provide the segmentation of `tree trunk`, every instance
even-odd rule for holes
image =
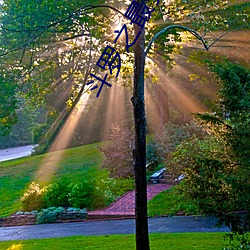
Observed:
[[[149,250],[148,222],[147,213],[147,192],[146,169],[146,120],[145,113],[144,90],[144,78],[145,56],[144,50],[145,36],[145,31],[143,30],[134,47],[134,84],[132,101],[134,110],[135,143],[135,146],[133,150],[134,167],[135,181],[135,205],[136,227],[136,250]],[[139,26],[135,25],[134,27],[136,36],[140,30]]]

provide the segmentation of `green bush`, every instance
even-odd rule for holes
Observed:
[[[147,144],[146,153],[146,157],[148,165],[147,166],[147,170],[152,171],[154,171],[157,167],[160,160],[160,158],[157,152],[157,148],[158,148],[157,142],[151,139]]]
[[[43,208],[54,207],[73,207],[81,209],[83,208],[94,209],[104,207],[108,205],[114,201],[126,192],[134,189],[134,180],[131,178],[125,179],[121,178],[117,179],[111,178],[106,177],[98,180],[92,180],[88,177],[85,176],[84,180],[80,182],[74,183],[65,178],[62,178],[47,186],[42,189],[40,187],[37,183],[31,183],[29,190],[27,190],[22,198],[23,206],[25,211],[39,210]],[[50,213],[49,217],[53,217],[53,213]]]
[[[46,132],[47,128],[48,130],[48,125],[47,123],[43,123],[41,124],[37,124],[32,130],[32,137],[33,137],[32,139],[34,144],[38,144],[40,141],[42,137]]]
[[[185,194],[185,198],[193,200],[199,208],[204,214],[216,216],[219,220],[220,224],[224,223],[226,226],[230,227],[231,231],[241,233],[250,230],[250,181],[249,177],[250,149],[249,145],[250,141],[250,70],[240,65],[225,61],[226,62],[216,63],[208,62],[210,68],[216,75],[221,86],[218,96],[211,113],[196,114],[197,123],[206,131],[208,135],[202,139],[195,137],[189,140],[184,141],[171,156],[168,162],[168,169],[172,170],[173,174],[184,174],[183,187],[180,192]],[[240,210],[246,212],[244,216],[239,214]]]
[[[57,218],[58,214],[64,212],[64,208],[60,207],[50,207],[46,209],[43,209],[39,212],[38,212],[36,220],[36,224],[43,224],[55,222]]]
[[[244,234],[234,233],[228,233],[227,235],[226,233],[225,239],[228,239],[230,243],[231,246],[229,247],[223,248],[223,250],[250,250],[250,243],[249,234],[245,233]],[[236,244],[235,242],[236,240]]]
[[[43,201],[43,195],[45,190],[39,186],[39,184],[35,182],[32,182],[29,186],[28,190],[27,190],[21,198],[22,205],[22,209],[25,211],[29,211],[38,210],[42,208],[44,204]]]
[[[131,178],[121,178],[117,179],[111,178],[107,178],[105,179],[97,180],[93,196],[93,202],[94,208],[100,208],[106,206],[110,204],[122,195],[127,192],[134,189],[134,180]]]
[[[116,185],[113,186],[113,190],[112,190],[115,195],[116,196],[118,197],[131,190],[134,190],[134,179],[132,178],[118,178],[120,179],[116,179]]]
[[[93,195],[93,203],[94,207],[92,208],[96,209],[101,208],[113,202],[116,198],[112,191],[111,191],[116,184],[116,180],[113,178],[105,178],[107,179],[102,179],[97,181],[95,187]]]
[[[94,187],[93,182],[86,179],[73,185],[71,190],[69,194],[68,200],[70,205],[74,207],[80,208],[91,207],[92,205],[92,196],[94,192]]]
[[[69,201],[68,201],[70,190],[71,192],[71,185],[69,180],[65,178],[62,178],[49,185],[45,188],[44,197],[43,196],[45,207],[57,206],[55,207],[68,207],[69,205]]]

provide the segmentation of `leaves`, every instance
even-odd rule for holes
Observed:
[[[216,74],[221,84],[216,109],[214,113],[196,114],[198,122],[210,135],[202,140],[196,138],[186,141],[180,145],[176,152],[173,153],[170,159],[169,168],[176,174],[186,174],[181,191],[186,193],[187,198],[195,200],[201,210],[206,214],[216,215],[232,229],[238,231],[243,229],[246,230],[249,223],[249,216],[246,216],[244,220],[235,212],[242,211],[246,211],[249,215],[250,194],[250,183],[249,178],[250,156],[249,145],[250,141],[249,92],[249,70],[237,64],[227,62],[214,64],[210,62],[210,67]]]
[[[14,125],[17,121],[17,117],[16,110],[18,106],[17,104],[18,104],[16,93],[16,87],[11,80],[3,77],[5,76],[1,76],[0,79],[0,131],[0,136],[5,135],[7,135],[11,130],[12,125]]]

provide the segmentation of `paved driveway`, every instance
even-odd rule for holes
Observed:
[[[79,235],[83,235],[87,236],[94,235],[128,234],[135,234],[135,220],[131,219],[126,220],[113,220],[105,221],[85,222],[38,225],[0,228],[0,241],[32,239],[41,238],[51,238],[72,236]],[[230,231],[225,227],[218,229],[215,225],[217,221],[213,218],[206,218],[190,216],[191,217],[185,216],[181,217],[149,218],[149,229],[150,233],[185,232],[223,232]]]
[[[26,146],[16,147],[14,148],[0,149],[0,162],[19,158],[23,157],[30,156],[35,146],[33,145],[30,145]]]

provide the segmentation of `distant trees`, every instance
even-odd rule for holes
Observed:
[[[16,85],[9,79],[5,76],[4,76],[2,71],[2,75],[0,77],[0,136],[2,136],[6,135],[10,132],[12,127],[17,121],[17,117],[16,110],[18,107],[18,102],[16,92]]]

